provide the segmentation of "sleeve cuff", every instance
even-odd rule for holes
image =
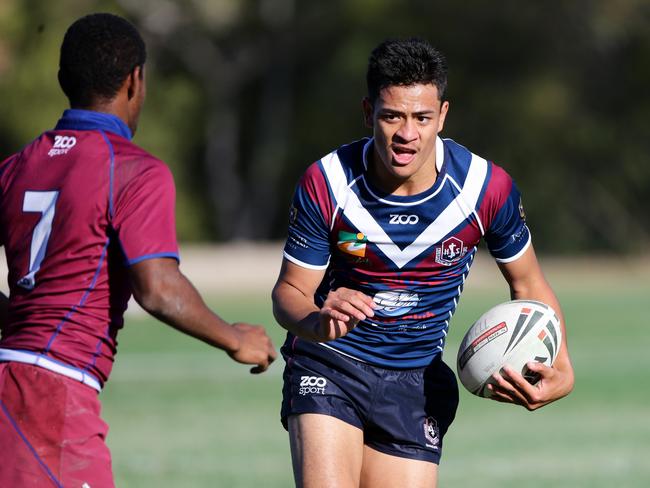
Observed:
[[[285,251],[283,252],[285,259],[301,267],[309,269],[318,270],[322,270],[326,269],[329,265],[329,258],[327,263],[323,265],[316,265],[307,263],[300,260],[290,255]]]

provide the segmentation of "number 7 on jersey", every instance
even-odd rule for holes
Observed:
[[[23,212],[39,212],[43,215],[35,227],[32,236],[30,251],[30,260],[28,273],[19,280],[17,284],[25,289],[32,290],[35,285],[35,275],[38,271],[45,255],[55,213],[55,207],[59,192],[57,191],[26,191],[23,203]]]

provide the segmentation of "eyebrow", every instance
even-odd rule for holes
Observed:
[[[378,111],[381,113],[388,113],[392,114],[405,115],[405,112],[395,109],[385,108],[383,108]],[[415,112],[411,115],[418,116],[435,114],[437,110],[433,109],[430,109],[432,110],[424,110]]]

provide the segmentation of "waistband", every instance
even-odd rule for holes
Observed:
[[[93,376],[87,372],[62,363],[44,355],[30,351],[8,349],[4,348],[0,348],[0,362],[7,362],[11,361],[34,365],[62,375],[80,382],[100,392],[102,389],[100,382]]]
[[[282,349],[290,355],[295,353],[313,355],[318,356],[334,354],[342,360],[356,364],[358,367],[369,368],[378,371],[400,371],[404,372],[411,371],[423,371],[432,366],[435,366],[442,362],[442,354],[437,354],[427,365],[423,366],[408,368],[392,367],[380,366],[356,357],[338,349],[327,343],[322,342],[318,343],[304,340],[292,335],[291,339],[288,337]]]

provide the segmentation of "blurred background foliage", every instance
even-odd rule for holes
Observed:
[[[365,69],[369,51],[385,37],[425,37],[446,54],[450,67],[449,95],[451,107],[444,134],[508,169],[520,186],[538,250],[549,253],[642,253],[650,242],[650,3],[646,0],[576,0],[568,2],[377,0],[74,0],[0,0],[0,154],[4,157],[21,148],[40,132],[52,128],[67,103],[56,82],[59,44],[68,25],[78,17],[99,10],[124,15],[139,27],[148,45],[148,98],[135,142],[169,163],[178,186],[177,216],[180,239],[187,241],[279,240],[286,231],[286,213],[295,182],[306,166],[338,146],[369,134],[362,121],[360,103],[365,93]]]

